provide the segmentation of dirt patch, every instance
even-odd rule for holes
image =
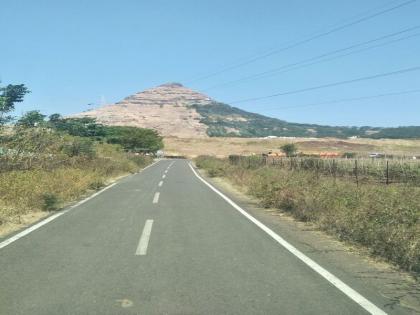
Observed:
[[[44,211],[40,211],[38,212],[32,212],[18,216],[13,217],[9,219],[5,224],[0,225],[0,238],[8,235],[11,233],[24,228],[46,217],[51,213],[49,212]]]
[[[341,152],[346,151],[355,152],[361,152],[374,151],[376,147],[374,145],[362,143],[356,143],[340,140],[331,140],[315,141],[302,141],[296,142],[296,145],[303,148],[308,151],[312,151],[316,152],[323,151],[337,151]]]

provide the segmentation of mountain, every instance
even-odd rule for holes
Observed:
[[[353,136],[375,138],[420,138],[420,127],[415,126],[392,128],[368,127],[346,127],[293,123],[250,112],[218,102],[203,94],[187,88],[178,83],[167,83],[129,96],[117,103],[70,116],[71,117],[95,117],[98,122],[108,125],[132,126],[155,129],[163,136],[174,136],[187,138],[212,136],[221,137],[229,136],[236,137],[258,137],[277,136],[300,137],[333,137],[344,138]]]

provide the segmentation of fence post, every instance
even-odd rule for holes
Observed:
[[[355,161],[355,175],[357,188],[359,186],[358,173],[358,162],[356,158]]]
[[[386,164],[386,185],[389,185],[389,162],[387,159]]]

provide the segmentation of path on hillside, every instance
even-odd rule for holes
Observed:
[[[362,286],[353,275],[339,279],[326,277],[322,270],[314,270],[308,256],[299,257],[281,244],[257,222],[253,222],[200,179],[185,160],[162,160],[140,173],[126,178],[115,185],[32,232],[0,249],[0,314],[205,314],[369,314],[382,314],[381,309],[390,314],[403,314],[401,309],[389,310],[386,305],[390,301]],[[347,288],[336,282],[342,280]]]

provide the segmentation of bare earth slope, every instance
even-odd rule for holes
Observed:
[[[213,101],[207,96],[184,87],[176,83],[169,83],[134,94],[113,105],[109,105],[93,110],[70,116],[73,117],[92,117],[96,118],[98,122],[108,125],[131,126],[154,129],[164,136],[175,136],[185,138],[207,137],[206,131],[208,126],[200,122],[201,116],[191,105],[205,105],[209,104]]]

